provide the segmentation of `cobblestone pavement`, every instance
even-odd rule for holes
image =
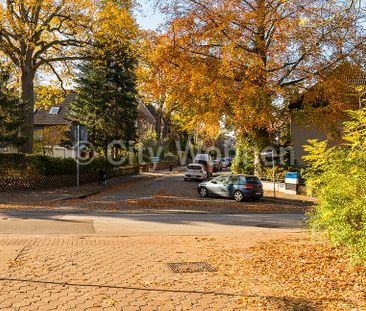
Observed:
[[[244,299],[265,299],[269,294],[257,288],[256,277],[247,283],[246,272],[237,276],[238,282],[232,282],[236,259],[229,263],[223,263],[222,251],[241,249],[237,259],[243,262],[251,260],[246,255],[246,248],[260,241],[302,235],[298,226],[284,226],[281,217],[272,214],[279,211],[298,212],[294,220],[298,223],[298,217],[309,204],[290,200],[281,200],[274,202],[268,199],[256,205],[246,202],[239,206],[228,200],[212,199],[201,201],[196,192],[197,183],[184,183],[182,176],[171,174],[129,182],[87,199],[67,202],[67,206],[50,206],[51,212],[41,211],[32,207],[32,211],[17,215],[23,209],[12,205],[1,211],[2,222],[10,226],[16,219],[18,228],[13,235],[0,235],[0,310],[214,310],[251,310],[242,304]],[[217,272],[173,273],[167,263],[206,262],[216,268]],[[78,237],[73,230],[83,218],[92,219],[96,233],[77,230]],[[51,221],[66,228],[64,234],[33,229],[35,225],[40,226],[47,220],[47,226],[52,226]],[[132,212],[140,214],[128,217],[118,214],[127,210],[127,203],[132,204]],[[259,219],[252,215],[228,215],[234,213],[258,213],[272,211]],[[33,233],[24,231],[24,226],[30,221]],[[158,200],[159,196],[173,197],[175,202],[164,202],[170,198]],[[70,212],[73,208],[80,213],[80,219]],[[150,213],[146,216],[141,209],[141,204]],[[294,221],[291,215],[283,215],[284,219]],[[109,207],[114,214],[107,218]],[[137,201],[136,205],[129,202],[131,198]],[[157,200],[157,206],[147,204]],[[158,211],[162,214],[154,215]]]
[[[9,260],[7,269],[0,270],[0,310],[170,310],[241,310],[240,302],[244,293],[242,288],[232,288],[228,285],[226,272],[219,269],[215,272],[191,273],[175,274],[169,268],[166,263],[187,262],[206,262],[215,267],[211,253],[221,249],[233,248],[243,245],[242,239],[237,237],[154,236],[156,237],[43,237],[36,238],[16,237],[0,237],[0,248],[15,247],[19,249],[17,256]],[[256,241],[268,239],[265,234],[258,234]]]
[[[7,310],[198,310],[227,310],[240,309],[237,303],[240,293],[230,288],[217,288],[215,285],[222,276],[220,272],[212,273],[193,273],[175,274],[168,268],[167,263],[174,262],[199,262],[207,260],[207,251],[215,246],[215,239],[187,237],[145,237],[125,238],[121,237],[107,238],[79,238],[73,237],[56,238],[0,238],[0,247],[13,246],[19,247],[20,251],[15,259],[9,261],[8,269],[2,271],[0,281],[0,310]]]

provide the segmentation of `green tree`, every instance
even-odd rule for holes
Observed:
[[[0,146],[9,144],[14,145],[19,145],[25,141],[20,134],[20,128],[24,119],[23,111],[21,107],[19,99],[15,95],[14,90],[10,89],[8,85],[10,77],[8,69],[0,68]]]
[[[328,147],[326,142],[311,141],[306,148],[308,155],[303,158],[309,162],[308,181],[307,185],[314,195],[318,197],[315,209],[310,215],[310,225],[315,230],[322,230],[333,243],[345,247],[353,257],[366,260],[366,141],[366,109],[350,112],[352,120],[345,123],[343,142],[341,146]]]
[[[243,138],[238,141],[236,145],[236,154],[231,168],[234,173],[247,174],[254,174],[254,154],[253,149],[249,140]]]
[[[119,140],[127,142],[136,138],[137,101],[136,82],[134,69],[136,61],[125,53],[124,57],[120,57],[116,59],[112,57],[101,60],[86,61],[80,67],[80,75],[77,81],[77,98],[71,107],[71,113],[72,119],[87,127],[89,134],[89,140],[95,147],[100,149],[107,157],[107,147],[112,141]]]

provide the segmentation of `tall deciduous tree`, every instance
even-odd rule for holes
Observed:
[[[38,69],[46,65],[57,75],[55,63],[67,60],[72,60],[79,57],[74,48],[81,48],[87,43],[92,23],[92,16],[96,8],[92,1],[84,0],[0,0],[0,49],[18,68],[20,75],[20,86],[23,105],[26,116],[22,131],[23,135],[27,138],[27,142],[23,147],[23,152],[32,152],[33,128],[33,110],[35,98],[34,91],[34,79]]]
[[[145,102],[153,105],[156,119],[156,134],[158,146],[165,139],[171,124],[171,118],[175,104],[171,96],[171,86],[174,81],[174,77],[170,75],[169,65],[161,56],[165,52],[160,48],[164,48],[160,43],[164,38],[153,32],[146,32],[142,41],[140,63],[138,70],[138,80],[139,90]]]
[[[22,148],[24,152],[32,152],[33,126],[33,110],[35,98],[34,85],[35,76],[40,69],[46,69],[57,77],[62,85],[62,78],[58,71],[60,63],[82,59],[81,53],[90,43],[93,36],[102,32],[101,20],[111,15],[115,16],[117,11],[123,7],[131,6],[131,1],[101,0],[0,0],[0,50],[17,66],[20,75],[19,79],[22,102],[26,116],[22,131],[28,142]],[[119,36],[113,29],[108,29],[113,33]],[[120,18],[115,21],[119,22]]]
[[[365,44],[363,27],[360,23],[362,10],[358,9],[352,1],[298,0],[289,1],[277,0],[219,0],[214,2],[209,0],[177,0],[164,7],[171,15],[166,36],[170,39],[170,47],[164,55],[173,55],[170,60],[178,77],[175,83],[177,101],[191,108],[191,117],[206,123],[219,125],[219,120],[233,125],[239,134],[254,137],[254,141],[266,143],[266,138],[276,129],[271,125],[276,124],[277,111],[282,104],[283,91],[289,86],[303,84],[312,84],[320,74],[330,69]]]

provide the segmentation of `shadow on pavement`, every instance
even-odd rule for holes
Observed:
[[[78,211],[42,210],[36,211],[26,210],[22,211],[16,210],[6,209],[0,211],[0,221],[5,219],[11,221],[7,218],[31,220],[49,220],[61,222],[74,222],[76,226],[80,220],[106,220],[121,224],[121,229],[127,221],[131,227],[131,222],[135,225],[143,226],[143,223],[151,223],[171,225],[187,225],[195,227],[199,227],[207,224],[228,226],[251,227],[274,229],[299,229],[304,228],[305,224],[304,219],[304,215],[299,213],[297,214],[212,214],[192,212],[178,213],[174,210],[169,213],[139,213],[138,209],[135,213],[125,214],[99,211],[91,213],[86,213]]]

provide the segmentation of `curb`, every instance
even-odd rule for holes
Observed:
[[[78,195],[66,197],[61,198],[57,198],[52,200],[45,201],[45,203],[52,203],[61,201],[66,201],[76,199],[85,199],[93,195],[94,195],[104,192],[102,191],[93,191],[95,192],[91,192]]]

